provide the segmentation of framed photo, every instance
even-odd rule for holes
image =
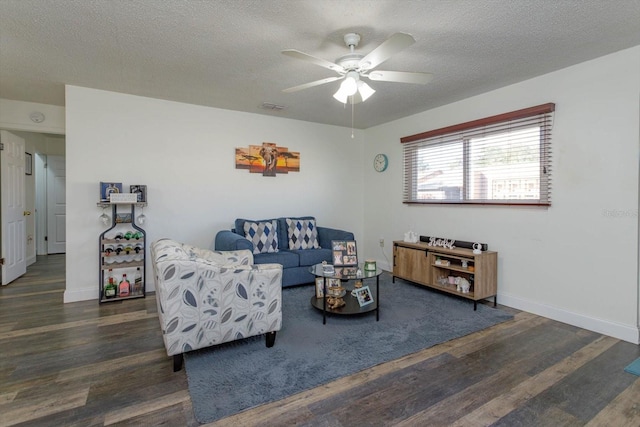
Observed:
[[[146,203],[147,201],[147,186],[145,185],[130,185],[130,193],[134,193],[137,194],[137,202],[142,203]]]
[[[359,304],[361,307],[370,304],[374,302],[374,299],[368,286],[363,286],[365,287],[359,288],[354,290],[354,292]]]
[[[122,193],[122,183],[108,182],[100,182],[100,200],[103,202],[110,202],[110,195],[116,193],[114,194]]]
[[[327,290],[328,290],[333,287],[340,287],[341,285],[341,280],[338,278],[327,278]]]
[[[32,154],[25,152],[25,175],[32,175]]]
[[[357,258],[357,254],[356,241],[351,240],[347,241],[342,240],[338,241],[333,240],[331,244],[333,264],[336,266],[357,266],[358,262]]]
[[[324,294],[324,278],[318,276],[315,280],[316,292],[316,298],[323,298]]]

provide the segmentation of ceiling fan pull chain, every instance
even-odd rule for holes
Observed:
[[[352,129],[351,138],[354,139],[354,118],[355,104],[353,103],[351,104],[352,110]]]

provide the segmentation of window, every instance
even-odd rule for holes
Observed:
[[[551,206],[551,132],[555,103],[538,106],[477,120],[402,138],[404,157],[404,202],[430,204],[498,204]]]

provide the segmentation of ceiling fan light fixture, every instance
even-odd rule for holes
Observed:
[[[346,104],[349,96],[340,88],[333,96],[335,99],[344,104]]]
[[[358,81],[358,91],[361,97],[363,102],[365,101],[376,92],[373,88],[372,88],[366,83],[362,81]]]
[[[360,85],[359,74],[354,71],[349,71],[344,80],[341,84],[337,92],[333,95],[335,99],[342,103],[346,103],[349,96],[352,96],[358,92]]]
[[[345,79],[341,85],[340,90],[342,90],[349,96],[350,96],[356,93],[358,89],[358,85],[359,77],[358,73],[353,71],[348,73]]]

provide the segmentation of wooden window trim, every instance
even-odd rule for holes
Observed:
[[[472,121],[429,131],[400,138],[401,143],[407,143],[443,135],[451,133],[464,131],[470,129],[494,124],[510,120],[515,120],[532,116],[554,112],[555,110],[555,103],[549,103],[501,114]]]

